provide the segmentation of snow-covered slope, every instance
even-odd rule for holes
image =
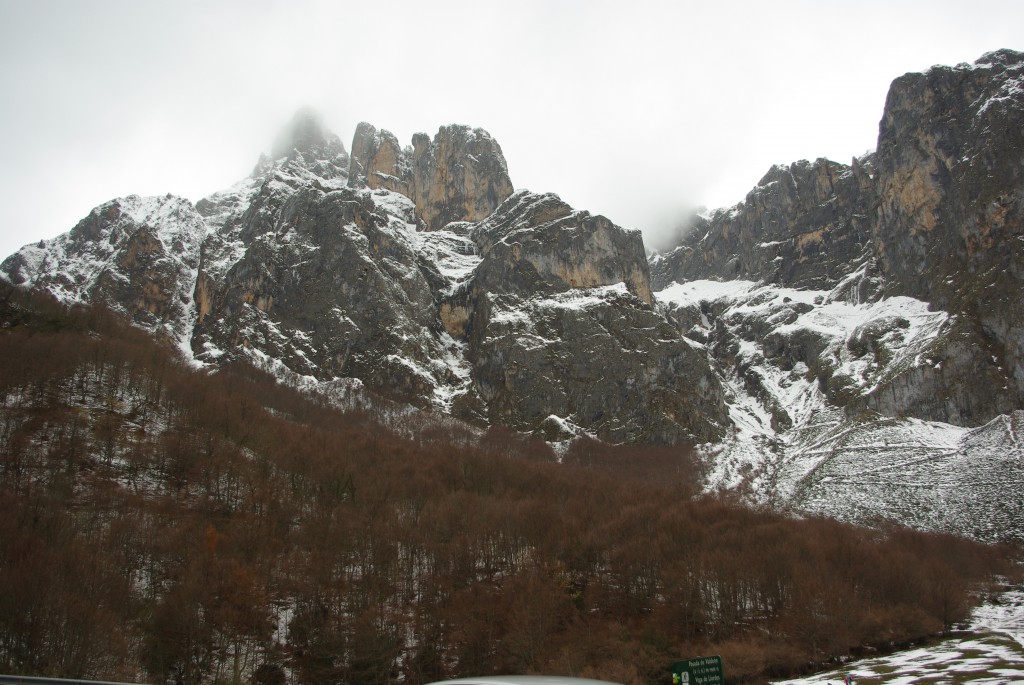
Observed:
[[[166,332],[201,365],[246,360],[294,384],[362,385],[377,394],[426,409],[449,413],[480,425],[502,424],[559,440],[582,432],[612,441],[673,442],[721,437],[726,423],[720,387],[698,347],[679,337],[662,313],[652,308],[647,260],[640,234],[566,205],[555,194],[513,193],[499,145],[482,129],[444,126],[432,140],[418,133],[414,148],[400,150],[391,134],[360,124],[351,160],[337,138],[301,111],[276,146],[273,158],[262,156],[249,177],[192,205],[183,199],[127,199],[103,205],[70,234],[42,246],[27,246],[3,263],[2,272],[16,283],[49,289],[65,299],[102,302],[129,314],[153,332]],[[130,272],[140,241],[167,261]],[[161,309],[132,300],[139,287],[172,303]]]
[[[1024,682],[1024,590],[1013,588],[993,597],[973,611],[970,622],[958,636],[929,645],[902,651],[889,655],[863,659],[846,664],[841,668],[798,679],[776,681],[776,685],[819,685],[823,683],[842,683],[847,676],[855,683],[971,683],[975,685],[1007,685]]]
[[[709,487],[745,489],[755,501],[860,523],[893,520],[924,529],[949,531],[981,539],[1024,538],[1024,449],[1018,439],[1024,411],[998,417],[982,427],[972,428],[883,413],[908,374],[916,379],[940,367],[955,318],[916,299],[902,296],[861,303],[839,299],[848,291],[841,286],[831,291],[800,290],[740,280],[727,282],[697,281],[673,285],[654,294],[680,324],[683,333],[703,343],[726,387],[733,434],[725,443],[707,447],[713,462]]]
[[[709,447],[711,486],[739,488],[755,500],[860,522],[891,520],[988,539],[1024,538],[1021,460],[1016,427],[1024,407],[1024,222],[1024,136],[1023,53],[1000,49],[970,63],[905,75],[893,82],[881,120],[878,150],[846,165],[824,160],[774,166],[736,207],[699,214],[675,250],[652,259],[651,272],[658,299],[676,321],[681,334],[702,343],[727,392],[733,435],[727,442]]]
[[[162,197],[141,197],[132,195],[101,204],[69,232],[53,239],[26,246],[3,262],[2,270],[5,277],[15,284],[46,289],[62,300],[69,302],[102,302],[127,315],[140,325],[165,334],[184,350],[188,349],[195,316],[192,294],[199,266],[201,248],[208,231],[207,224],[188,200],[170,195]]]
[[[863,522],[884,518],[986,538],[1023,538],[1017,429],[1024,403],[1024,186],[1022,53],[998,51],[975,62],[895,80],[884,113],[878,150],[846,165],[823,159],[773,166],[741,204],[699,216],[692,232],[671,253],[647,260],[640,233],[567,205],[555,194],[514,191],[500,147],[484,130],[451,125],[402,149],[394,135],[363,123],[357,128],[352,154],[309,113],[302,111],[247,178],[192,205],[181,198],[123,198],[100,206],[65,236],[24,248],[0,264],[0,274],[15,283],[46,289],[68,301],[104,302],[148,329],[170,338],[200,364],[250,361],[302,387],[366,388],[381,396],[485,426],[504,425],[560,442],[582,433],[613,442],[702,443],[709,460],[709,488],[737,488],[756,501]]]

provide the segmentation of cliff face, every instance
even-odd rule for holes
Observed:
[[[747,279],[778,286],[822,290],[822,300],[867,303],[894,296],[911,296],[953,315],[946,330],[926,347],[930,362],[900,366],[855,397],[845,390],[857,384],[818,358],[824,342],[808,355],[806,342],[776,346],[782,363],[806,362],[816,368],[822,388],[850,411],[866,407],[890,416],[911,416],[963,425],[979,425],[1024,403],[1024,308],[1021,200],[1024,162],[1024,55],[1010,51],[986,54],[974,64],[934,68],[923,74],[907,74],[893,82],[880,125],[878,151],[847,166],[824,160],[773,167],[739,205],[701,217],[678,249],[651,261],[655,290],[692,279]],[[851,340],[850,349],[862,349],[864,344]]]
[[[502,424],[559,442],[584,432],[612,442],[705,442],[710,487],[736,487],[756,501],[865,521],[879,515],[927,527],[935,521],[954,531],[958,513],[984,519],[978,506],[947,495],[967,478],[1002,484],[1007,452],[1020,449],[1014,429],[1024,402],[1024,171],[1024,54],[1001,50],[968,64],[905,75],[893,83],[882,120],[877,151],[846,165],[823,159],[773,167],[738,205],[701,215],[676,250],[647,260],[640,234],[568,205],[552,194],[513,192],[502,150],[485,130],[446,125],[432,138],[420,133],[404,148],[390,132],[360,123],[349,154],[311,111],[300,112],[247,178],[194,204],[177,197],[116,199],[98,207],[66,235],[23,248],[0,265],[4,279],[46,290],[68,301],[101,301],[157,333],[171,337],[199,363],[214,365],[236,360],[260,365],[292,384],[365,388],[406,403],[451,414],[482,426]],[[903,502],[917,491],[951,502],[952,514]],[[872,504],[835,506],[836,493],[850,491]],[[888,471],[908,478],[903,490],[879,486]],[[992,516],[971,532],[1007,529]]]
[[[1005,50],[985,55],[974,64],[934,68],[923,74],[908,74],[893,82],[880,126],[877,183],[879,199],[872,241],[890,292],[922,298],[942,308],[961,312],[973,322],[974,344],[1008,373],[1008,387],[992,374],[985,374],[993,392],[1018,407],[1024,392],[1024,160],[1024,54]]]
[[[524,293],[561,291],[624,283],[627,290],[648,305],[652,302],[649,269],[640,232],[623,230],[602,216],[593,216],[584,211],[576,211],[552,194],[538,195],[522,190],[502,204],[493,214],[473,228],[471,235],[481,250],[482,263],[473,282],[476,287],[492,292]]]
[[[348,183],[350,187],[384,188],[401,194],[407,197],[413,197],[413,177],[407,154],[402,149],[396,137],[387,130],[379,130],[364,121],[357,125],[353,140],[348,177]]]
[[[656,289],[682,280],[747,278],[788,286],[817,289],[830,288],[862,265],[869,256],[875,188],[871,178],[874,161],[872,154],[848,166],[824,159],[772,167],[739,205],[698,217],[679,247],[653,263],[652,272]]]
[[[653,307],[648,268],[639,231],[624,231],[603,217],[574,210],[553,194],[537,195],[522,190],[504,201],[490,217],[469,231],[480,252],[480,262],[470,277],[455,289],[444,305],[468,343],[467,357],[473,362],[475,383],[457,408],[468,417],[478,412],[490,422],[520,427],[537,426],[551,439],[565,438],[571,425],[583,426],[613,442],[675,443],[687,436],[710,441],[722,436],[729,420],[720,384],[708,365],[704,349],[678,337],[669,319]]]
[[[562,440],[584,431],[612,441],[674,442],[720,438],[728,420],[719,385],[700,349],[675,336],[672,324],[654,308],[646,256],[639,232],[624,230],[602,217],[574,210],[553,195],[514,194],[500,146],[485,131],[462,126],[443,126],[432,140],[421,133],[403,150],[392,134],[361,123],[354,134],[351,156],[311,111],[301,111],[278,138],[270,157],[262,156],[250,177],[193,205],[176,197],[159,201],[163,218],[126,220],[123,200],[101,207],[70,234],[49,246],[26,247],[2,265],[11,280],[57,291],[69,298],[104,301],[155,330],[162,321],[199,362],[213,365],[241,359],[272,370],[293,383],[359,383],[377,393],[424,408],[445,411],[483,425],[499,423]],[[157,240],[155,236],[189,235],[188,241]],[[93,273],[100,251],[109,268]],[[72,268],[57,259],[67,252]],[[162,266],[166,254],[179,260]]]
[[[348,184],[353,187],[385,188],[400,193],[413,200],[417,214],[428,230],[437,230],[452,222],[463,221],[475,222],[486,218],[513,190],[501,149],[497,142],[484,130],[455,125],[441,127],[432,140],[424,134],[415,134],[411,148],[401,149],[395,136],[386,130],[378,131],[370,124],[360,122],[355,133]]]
[[[378,390],[425,407],[448,370],[440,361],[446,357],[436,336],[435,308],[429,284],[418,267],[416,250],[406,223],[380,209],[370,192],[299,185],[285,200],[274,217],[272,230],[260,232],[238,247],[239,258],[207,281],[215,283],[208,310],[198,318],[193,343],[197,359],[208,361],[254,353],[283,364],[291,372],[325,381],[337,377],[353,377]],[[259,192],[270,193],[288,177],[275,174]],[[269,219],[264,214],[243,215],[243,235],[251,224]]]

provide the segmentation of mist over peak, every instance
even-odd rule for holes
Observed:
[[[649,254],[662,254],[670,251],[684,242],[694,231],[707,224],[706,216],[709,210],[704,205],[688,204],[676,202],[659,208],[641,228],[646,248]]]
[[[339,136],[330,131],[324,126],[322,115],[313,107],[305,106],[297,110],[292,119],[278,135],[274,141],[271,154],[273,159],[287,158],[291,159],[298,155],[306,156],[312,154],[315,159],[328,159],[347,152]]]

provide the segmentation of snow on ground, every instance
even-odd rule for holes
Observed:
[[[609,298],[629,296],[629,293],[624,281],[609,285],[586,288],[576,288],[543,296],[530,297],[525,299],[509,295],[492,296],[492,304],[494,308],[488,321],[488,326],[520,326],[543,345],[553,342],[536,334],[535,324],[539,317],[538,313],[543,311],[574,310],[583,311],[604,304]]]
[[[1024,539],[1024,501],[1018,494],[1024,486],[1024,448],[1018,438],[1024,428],[1024,413],[1000,417],[985,426],[973,429],[908,418],[893,418],[867,412],[850,416],[827,401],[817,377],[826,368],[852,392],[864,394],[914,368],[936,364],[930,351],[952,320],[949,315],[912,298],[896,297],[873,302],[848,301],[839,291],[803,291],[742,281],[696,281],[672,286],[655,294],[688,334],[704,339],[720,375],[734,427],[732,436],[721,444],[703,448],[710,468],[708,489],[744,487],[754,502],[791,505],[800,511],[865,524],[884,518],[920,528],[946,531],[988,541],[1008,535]]]
[[[450,413],[454,402],[456,398],[468,392],[472,381],[471,375],[472,367],[466,356],[466,343],[456,340],[446,332],[440,334],[441,358],[435,361],[449,373],[439,373],[440,377],[449,376],[453,381],[451,385],[438,384],[434,390],[434,406],[446,413]]]
[[[541,307],[549,307],[559,309],[572,309],[585,310],[592,307],[604,304],[610,297],[623,297],[628,296],[629,292],[625,283],[620,281],[614,284],[584,288],[575,288],[562,292],[556,293],[546,298],[532,298]]]
[[[728,281],[696,280],[683,283],[674,283],[662,290],[655,293],[656,299],[662,302],[671,304],[677,307],[683,307],[721,299],[726,297],[733,298],[745,295],[758,285],[752,281],[736,280]]]
[[[466,280],[481,261],[477,246],[469,237],[447,230],[440,230],[418,233],[420,253],[427,257],[450,284],[448,294],[454,292],[458,285]]]
[[[770,401],[785,409],[797,428],[804,426],[819,414],[826,403],[807,367],[801,361],[786,371],[773,362],[765,349],[766,338],[793,340],[809,336],[822,340],[827,354],[835,363],[837,372],[850,378],[866,392],[880,380],[906,366],[930,363],[922,351],[936,337],[950,317],[944,312],[929,311],[927,303],[907,297],[895,297],[869,303],[855,303],[834,299],[829,291],[799,290],[736,280],[724,282],[702,280],[674,284],[654,294],[658,301],[676,311],[711,306],[720,311],[718,317],[735,336],[742,364],[758,375],[769,398],[755,397],[744,389],[746,379],[726,378],[726,385],[733,391],[732,414],[741,438],[775,435],[777,431],[770,422]],[[871,325],[880,328],[879,340],[892,354],[892,360],[883,368],[869,355],[852,351],[850,341],[864,336]],[[700,328],[709,331],[711,324],[702,308]]]
[[[776,681],[778,685],[821,685],[826,682],[839,685],[848,674],[857,685],[909,685],[917,683],[974,683],[978,685],[1007,685],[1024,682],[1024,589],[1019,588],[1008,591],[974,610],[966,635],[948,639],[927,647],[917,648],[889,655],[851,662],[842,668],[799,679]]]
[[[778,495],[807,512],[867,524],[880,517],[924,529],[946,531],[986,541],[1010,537],[1024,540],[1024,500],[1018,495],[1024,487],[1024,452],[1015,437],[1024,423],[1024,413],[1019,411],[974,429],[907,418],[902,419],[878,417],[864,422],[849,420],[821,434],[817,440],[792,448],[779,474],[779,482],[791,486],[792,491],[780,486]]]

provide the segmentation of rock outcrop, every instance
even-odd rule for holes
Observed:
[[[240,259],[228,268],[209,309],[199,320],[194,341],[198,358],[213,360],[222,354],[232,357],[251,349],[284,364],[291,371],[323,381],[338,377],[353,377],[382,392],[425,407],[430,406],[434,391],[450,371],[441,361],[446,356],[437,339],[438,325],[430,286],[418,268],[415,246],[407,224],[378,208],[370,191],[304,187],[291,194],[278,215],[274,230],[261,233],[246,244]]]
[[[846,166],[825,160],[773,167],[739,205],[700,217],[689,236],[673,252],[653,258],[651,270],[655,290],[692,279],[743,280],[823,291],[822,300],[866,303],[901,295],[917,298],[953,315],[945,334],[928,345],[915,364],[905,364],[876,379],[874,387],[853,401],[849,388],[857,384],[816,358],[824,346],[803,361],[813,367],[831,400],[853,412],[865,407],[889,416],[911,416],[963,425],[979,425],[1024,405],[1024,242],[1021,206],[1024,184],[1024,54],[1001,50],[984,56],[974,64],[934,68],[924,74],[908,74],[893,82],[880,126],[878,150]],[[739,329],[758,330],[762,326],[753,320]],[[806,339],[795,348],[806,351]],[[863,346],[851,339],[851,350]]]
[[[867,155],[848,166],[824,159],[772,167],[744,200],[731,208],[696,217],[685,238],[676,249],[654,261],[651,268],[656,290],[674,281],[697,279],[751,279],[787,286],[815,289],[829,289],[869,260],[874,197],[873,172],[873,155]]]
[[[513,190],[502,151],[497,142],[485,130],[458,125],[442,126],[431,141],[425,134],[413,135],[412,163],[414,180],[413,197],[418,215],[422,217],[428,229],[438,229],[451,222],[464,221],[479,221],[487,217]]]
[[[409,155],[402,150],[396,137],[387,130],[379,130],[364,121],[357,125],[353,140],[348,183],[350,187],[385,188],[411,198],[414,194],[413,188],[414,180],[411,167],[408,161]]]
[[[540,432],[548,439],[563,440],[581,429],[608,441],[671,444],[690,439],[714,441],[723,437],[729,421],[721,385],[709,368],[704,350],[677,337],[669,321],[620,286],[571,290],[546,297],[523,298],[507,294],[484,293],[477,299],[469,355],[475,369],[472,389],[455,407],[456,412],[469,418],[479,413],[487,422]]]
[[[723,436],[728,420],[721,387],[708,365],[704,350],[680,338],[664,315],[654,309],[644,248],[639,232],[624,230],[603,217],[572,209],[555,195],[516,192],[489,217],[469,231],[480,252],[480,263],[443,305],[459,325],[453,334],[463,333],[474,370],[472,387],[454,409],[468,418],[478,414],[488,422],[541,431],[550,439],[564,438],[573,425],[613,442],[675,443],[685,439],[714,440]]]
[[[877,182],[879,205],[873,230],[873,241],[888,292],[921,297],[941,308],[962,312],[974,323],[973,343],[981,354],[994,359],[1009,378],[989,373],[983,377],[992,392],[1003,397],[1007,406],[1020,406],[1024,398],[1024,134],[1024,53],[1004,50],[984,55],[972,65],[935,67],[923,74],[908,74],[892,82],[880,127]]]
[[[513,188],[500,146],[485,130],[456,125],[442,126],[432,141],[426,134],[416,133],[411,148],[400,149],[396,136],[385,130],[378,130],[365,122],[358,125],[354,139],[348,183],[353,187],[385,188],[400,193],[413,200],[418,215],[428,230],[437,230],[450,223],[463,221],[476,222],[488,217],[500,203],[512,193]]]
[[[191,336],[192,287],[200,261],[200,251],[207,229],[203,218],[188,200],[173,196],[143,198],[133,195],[97,206],[68,233],[53,239],[26,246],[0,263],[0,274],[16,285],[44,289],[67,301],[100,303],[125,315],[143,327],[164,333],[186,349]]]
[[[576,211],[552,194],[539,195],[521,190],[507,200],[489,217],[474,227],[471,234],[481,253],[482,261],[473,281],[475,287],[494,293],[513,293],[523,295],[560,292],[575,288],[586,288],[624,283],[628,291],[648,305],[652,302],[649,269],[640,232],[623,230],[602,216],[593,216],[584,211]]]

